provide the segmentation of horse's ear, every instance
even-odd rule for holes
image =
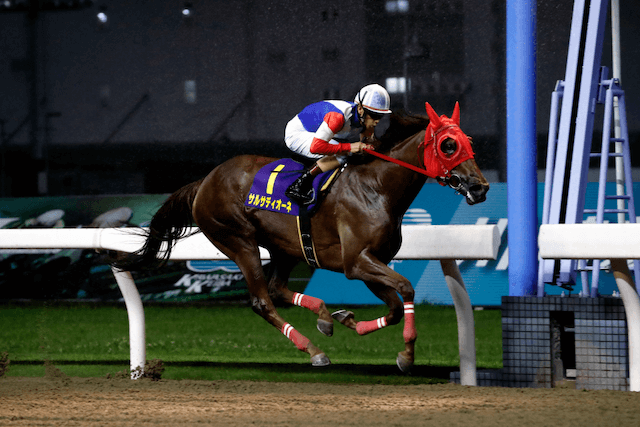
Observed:
[[[437,129],[437,128],[441,127],[441,123],[440,118],[428,102],[425,103],[427,113],[431,124],[433,125],[433,127]]]
[[[451,117],[452,120],[459,126],[460,126],[460,109],[459,104],[460,103],[456,102],[453,113]]]

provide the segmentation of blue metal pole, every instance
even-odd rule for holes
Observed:
[[[536,107],[536,0],[506,0],[507,14],[506,88],[507,104],[507,160],[509,273],[509,296],[534,296],[537,292],[537,225],[537,174]]]

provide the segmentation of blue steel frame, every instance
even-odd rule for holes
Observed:
[[[566,189],[563,184],[565,180],[565,173],[568,169],[567,161],[569,150],[569,142],[573,112],[573,106],[577,82],[582,26],[584,16],[585,0],[576,0],[574,4],[565,76],[563,87],[560,119],[556,149],[556,157],[553,167],[553,179],[547,182],[545,186],[551,186],[551,195],[548,210],[548,224],[558,224],[564,222],[564,218],[561,218],[561,207],[566,201]],[[554,272],[557,262],[561,264],[560,270],[567,273],[570,269],[570,265],[565,261],[543,260],[541,270],[543,276],[541,280],[542,292],[539,285],[538,296],[543,296],[543,282],[554,282]],[[572,281],[568,274],[558,277],[561,282],[566,283]]]
[[[509,296],[535,295],[537,275],[537,175],[536,108],[536,25],[537,7],[536,0],[507,0],[506,6],[507,12],[506,98],[507,116],[507,167],[508,215],[509,231],[508,236],[509,258]]]
[[[542,224],[549,224],[551,197],[551,193],[555,168],[558,139],[558,119],[559,105],[563,98],[564,92],[564,81],[559,80],[552,95],[551,102],[549,128],[545,175],[545,182],[543,199]],[[540,298],[544,296],[544,265],[545,261],[540,259],[539,261],[537,294]],[[566,150],[564,160],[566,163]],[[561,156],[563,152],[557,154]]]
[[[582,35],[587,4],[587,0],[576,0],[574,4],[565,80],[559,82],[552,96],[542,224],[573,224],[583,222],[584,213],[596,213],[596,223],[602,223],[604,213],[627,212],[630,222],[635,222],[628,138],[624,105],[624,94],[615,79],[607,80],[606,69],[601,68],[602,50],[609,0],[591,0],[588,4],[588,19],[584,41]],[[574,285],[577,273],[576,260],[540,260],[538,275],[538,296],[544,296],[544,283],[552,283],[560,285]],[[626,196],[604,196],[609,157],[617,155],[610,153],[609,145],[611,141],[623,143]],[[597,209],[584,209],[586,188],[588,181],[589,158],[600,156],[600,177]],[[593,126],[594,117],[597,103],[605,103],[602,145],[602,153],[591,153]],[[592,271],[592,284],[590,289],[586,271],[582,271],[582,295],[597,297],[600,261],[594,260]],[[621,139],[611,138],[611,119],[614,95],[619,98],[622,132]],[[605,198],[627,198],[629,209],[604,209]],[[555,128],[559,98],[562,98],[559,127]],[[637,278],[640,272],[640,263],[636,262],[634,270]],[[581,43],[584,51],[581,63],[579,56]],[[579,85],[577,105],[574,99]],[[573,144],[569,143],[573,132]],[[567,157],[571,149],[571,159]],[[580,264],[587,265],[583,259]]]
[[[565,79],[564,83],[555,163],[553,167],[553,180],[546,183],[552,183],[548,220],[549,224],[565,223],[569,224],[582,222],[593,125],[593,119],[598,89],[600,64],[608,0],[592,0],[590,4],[582,65],[577,109],[574,116],[574,103],[578,80],[579,58],[586,4],[585,0],[576,0],[574,4]],[[576,282],[576,260],[544,260],[541,269],[543,277],[539,284],[538,294],[542,297],[541,282],[568,284]],[[575,133],[570,166],[568,163],[572,126],[575,120]],[[564,185],[567,171],[571,171],[568,186]]]
[[[600,157],[600,168],[597,205],[596,209],[585,209],[584,213],[596,213],[596,223],[601,224],[604,220],[604,213],[627,213],[630,223],[636,223],[635,208],[634,204],[629,141],[626,114],[626,105],[624,91],[619,87],[617,79],[606,79],[606,73],[602,72],[600,84],[602,90],[606,89],[604,103],[603,131],[601,149],[601,153],[591,153],[590,157]],[[608,161],[609,157],[622,157],[623,163],[625,187],[625,194],[617,196],[606,195]],[[582,271],[582,280],[583,294],[598,297],[598,288],[600,269],[600,260],[593,260],[591,287],[588,287],[588,276],[586,271]],[[618,105],[620,116],[620,138],[611,138],[611,133],[613,113],[613,98],[618,97]],[[627,209],[605,209],[605,199],[627,199]],[[611,142],[622,142],[622,153],[612,153],[610,148]],[[634,274],[636,278],[640,276],[640,262],[634,260]]]

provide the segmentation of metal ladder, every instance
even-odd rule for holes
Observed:
[[[597,203],[596,208],[583,208],[583,214],[596,214],[595,223],[600,224],[604,222],[606,214],[626,214],[630,223],[636,222],[631,165],[624,92],[620,87],[618,79],[608,79],[608,68],[602,66],[600,76],[600,81],[597,99],[599,104],[604,104],[604,110],[602,142],[600,152],[590,152],[590,158],[599,158],[600,162]],[[583,296],[588,294],[592,297],[598,296],[598,286],[601,260],[593,260],[592,266],[588,266],[587,260],[580,260],[578,270],[581,274]],[[624,190],[615,194],[606,194],[607,185],[608,159],[617,157],[621,158],[624,171]],[[619,117],[620,134],[612,137],[612,120],[614,113],[614,98],[616,98]],[[613,200],[620,201],[615,209],[605,207],[606,200]],[[640,277],[640,262],[634,261],[634,271],[635,277]],[[591,285],[588,289],[588,273],[591,269]],[[617,148],[612,151],[612,142]],[[624,215],[617,221],[624,221]]]
[[[628,214],[630,222],[636,222],[634,206],[624,94],[617,79],[608,79],[608,69],[601,67],[602,48],[609,1],[612,6],[612,17],[618,14],[617,2],[613,0],[574,0],[574,5],[565,75],[565,79],[558,82],[552,96],[542,218],[542,224],[574,224],[583,222],[585,213],[596,212],[596,222],[602,222],[606,213],[618,212],[618,222],[624,222],[624,213]],[[588,183],[588,171],[591,158],[593,126],[597,103],[605,103],[605,113],[601,152],[594,155],[600,157],[600,181],[598,206],[595,211],[585,210],[585,196]],[[545,296],[545,284],[552,284],[572,291],[580,266],[584,267],[586,262],[569,259],[555,260],[541,260],[539,264],[538,285],[538,296]],[[606,175],[610,156],[616,158],[616,170],[622,169],[620,159],[624,164],[625,191],[618,190],[616,196],[606,196]],[[591,288],[582,271],[582,296],[597,296],[600,267],[600,261],[596,261],[596,268],[591,268],[595,275]],[[611,120],[616,100],[619,104],[622,129],[616,124],[616,137],[611,139]],[[616,198],[619,205],[617,210],[604,209],[607,198]],[[619,49],[614,49],[614,70],[618,69]],[[640,262],[634,262],[634,271],[636,278],[640,278]],[[612,142],[622,149],[611,152],[610,146]],[[621,173],[617,172],[617,181],[622,181]],[[627,207],[620,207],[626,201]]]

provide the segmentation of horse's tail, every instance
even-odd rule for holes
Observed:
[[[121,256],[112,265],[117,268],[126,271],[134,271],[163,265],[169,259],[172,247],[177,240],[187,236],[187,231],[193,224],[192,207],[197,192],[204,178],[180,188],[172,194],[158,210],[152,218],[148,230],[143,229],[146,239],[142,248],[135,252]],[[162,255],[157,257],[162,249]],[[166,242],[166,247],[162,244]]]

